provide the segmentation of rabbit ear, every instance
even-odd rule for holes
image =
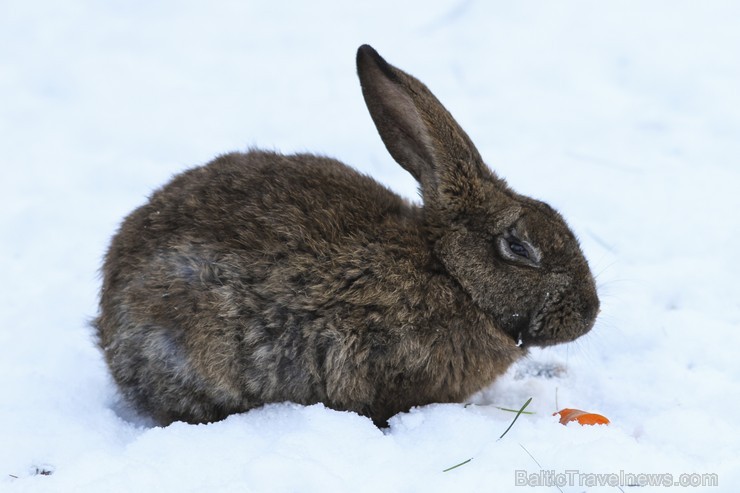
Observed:
[[[483,162],[477,150],[467,135],[427,87],[415,78],[389,64],[369,45],[363,45],[357,51],[357,66],[364,99],[385,146],[396,161],[414,176],[420,184],[425,206],[440,210],[449,210],[456,216],[461,210],[482,200],[484,191],[483,181],[491,182],[505,188],[503,181],[496,178]]]

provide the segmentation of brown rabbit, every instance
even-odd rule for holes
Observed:
[[[545,203],[515,193],[484,164],[474,144],[430,91],[419,81],[388,63],[366,44],[357,52],[357,67],[366,105],[390,154],[419,182],[424,206],[414,206],[370,178],[333,159],[308,154],[286,155],[260,151],[228,154],[178,175],[124,220],[106,255],[99,316],[95,322],[108,365],[125,398],[163,424],[178,420],[194,423],[214,421],[270,402],[322,403],[334,409],[355,411],[382,425],[396,413],[431,402],[458,402],[491,383],[532,346],[545,346],[573,340],[592,329],[599,306],[594,280],[575,237],[560,215]]]

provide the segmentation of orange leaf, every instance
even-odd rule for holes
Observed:
[[[565,408],[553,414],[554,415],[560,415],[560,423],[564,425],[572,421],[576,421],[582,425],[607,424],[611,422],[605,416],[595,413],[591,413],[577,409]]]

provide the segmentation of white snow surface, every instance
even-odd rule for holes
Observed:
[[[557,486],[516,485],[516,470],[532,476],[580,471],[559,487],[561,491],[736,491],[740,481],[740,261],[740,2],[712,0],[538,1],[431,0],[354,2],[171,1],[3,0],[0,4],[0,424],[0,492],[98,492],[559,491]],[[468,132],[490,166],[520,192],[545,200],[562,212],[579,237],[599,283],[603,310],[593,331],[572,344],[537,350],[467,403],[424,406],[394,417],[389,429],[379,430],[366,418],[320,406],[271,405],[212,424],[156,427],[121,404],[88,322],[96,314],[102,256],[121,219],[174,174],[228,151],[260,147],[288,152],[311,151],[337,157],[412,199],[417,185],[387,154],[364,106],[353,66],[356,48],[370,42],[388,61],[424,80]],[[715,474],[718,486],[692,487],[590,485],[592,474],[621,474]],[[609,426],[561,425],[551,413],[566,406],[598,412],[612,419]],[[497,407],[518,408],[531,396],[533,415],[522,415],[500,441],[514,415]]]

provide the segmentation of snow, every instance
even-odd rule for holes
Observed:
[[[740,126],[740,4],[727,1],[507,2],[498,1],[250,2],[3,1],[0,5],[0,272],[0,492],[223,491],[559,491],[555,486],[516,486],[516,473],[673,473],[717,474],[718,486],[695,491],[732,491],[740,481],[740,298],[739,294]],[[390,61],[426,82],[471,135],[489,164],[518,191],[547,201],[560,210],[578,234],[599,283],[603,310],[593,332],[571,344],[536,351],[466,404],[429,405],[394,417],[388,430],[378,430],[366,418],[317,406],[272,405],[210,425],[157,427],[120,404],[87,322],[96,312],[100,260],[119,221],[172,175],[221,153],[250,147],[326,153],[353,165],[407,196],[416,197],[414,181],[388,156],[363,105],[354,70],[354,50],[367,41]],[[551,413],[567,406],[602,413],[612,420],[609,426],[560,425]],[[522,415],[503,439],[497,440],[515,416],[496,407],[518,408],[531,396],[533,415]],[[561,491],[619,491],[618,486],[578,486],[579,477]],[[667,491],[660,485],[638,491]]]

